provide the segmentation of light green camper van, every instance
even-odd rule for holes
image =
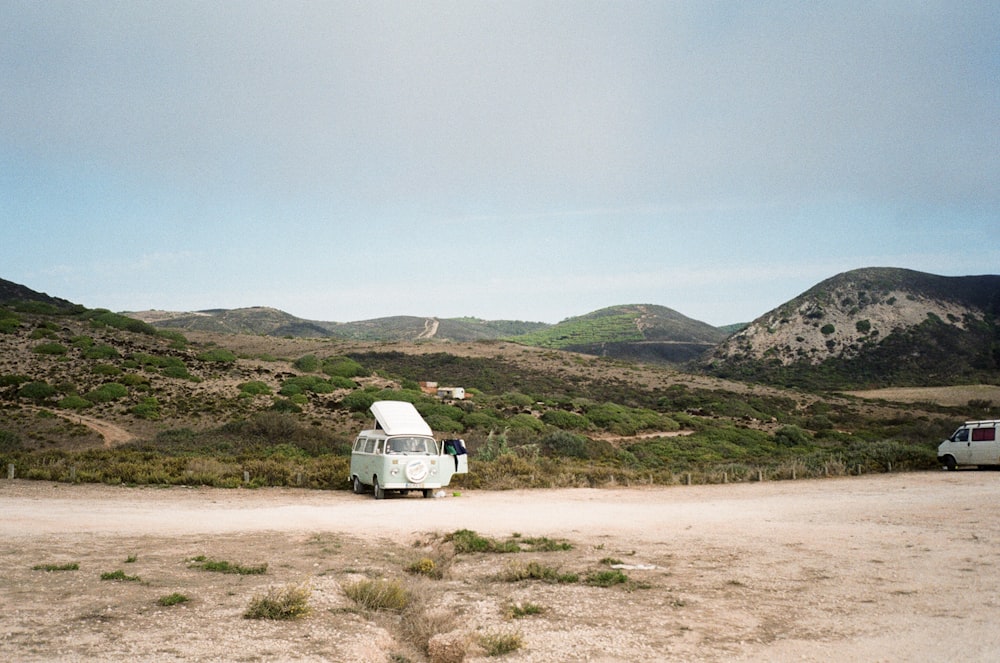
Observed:
[[[361,494],[371,485],[376,499],[383,499],[388,491],[421,491],[424,497],[430,497],[434,490],[448,486],[454,474],[468,473],[468,458],[463,440],[443,440],[440,444],[433,436],[432,431],[412,403],[400,401],[377,401],[369,407],[376,420],[374,428],[362,431],[354,442],[351,455],[350,476],[354,493]]]

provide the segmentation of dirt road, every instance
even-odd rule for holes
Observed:
[[[471,492],[430,500],[412,496],[379,501],[346,493],[275,490],[170,489],[64,485],[0,480],[0,658],[7,660],[198,660],[423,661],[427,655],[408,638],[407,617],[365,614],[355,609],[342,587],[360,577],[398,578],[430,609],[453,617],[447,628],[471,641],[486,633],[517,633],[525,644],[500,661],[992,661],[1000,658],[1000,471],[884,475],[809,481],[652,489]],[[450,557],[444,579],[431,580],[406,574],[407,564],[424,555],[444,559],[440,534],[466,528],[494,537],[548,537],[568,540],[573,550],[547,553],[465,554]],[[268,588],[303,582],[310,586],[312,614],[293,623],[242,619],[250,599]],[[500,581],[498,571],[530,560],[587,577],[613,563],[623,564],[630,583],[613,586]],[[246,564],[269,564],[266,576],[212,574],[193,567],[190,560],[199,555]],[[512,604],[542,606],[542,614],[515,620],[504,614]],[[160,607],[158,599],[176,591],[192,600],[174,607]],[[33,566],[78,563],[78,571],[40,571]],[[136,581],[101,581],[100,574],[118,570]],[[491,660],[473,645],[466,660]]]

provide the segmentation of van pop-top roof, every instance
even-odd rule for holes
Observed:
[[[412,403],[401,401],[376,401],[369,407],[376,419],[376,430],[384,430],[387,435],[419,435],[433,437],[433,433],[430,427],[423,419]]]

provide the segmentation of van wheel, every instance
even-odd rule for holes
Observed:
[[[361,483],[359,478],[356,474],[353,478],[353,490],[354,494],[362,494],[364,491],[363,485]]]
[[[425,498],[429,498],[433,495],[433,491],[429,489],[425,489],[422,491],[424,499]]]
[[[373,486],[374,496],[376,500],[384,499],[385,495],[385,491],[381,486],[376,475],[373,479]]]
[[[954,457],[949,455],[944,458],[944,468],[949,471],[955,471],[957,468],[957,463]]]

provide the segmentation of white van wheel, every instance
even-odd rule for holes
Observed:
[[[949,471],[953,471],[957,469],[957,463],[954,457],[949,455],[950,456],[945,456],[944,461],[944,465],[945,469]]]
[[[354,494],[362,494],[364,491],[363,485],[361,483],[359,478],[356,474],[353,478],[353,490]]]
[[[385,495],[385,491],[380,485],[377,475],[373,479],[373,485],[374,495],[375,499],[379,500],[384,499]]]

